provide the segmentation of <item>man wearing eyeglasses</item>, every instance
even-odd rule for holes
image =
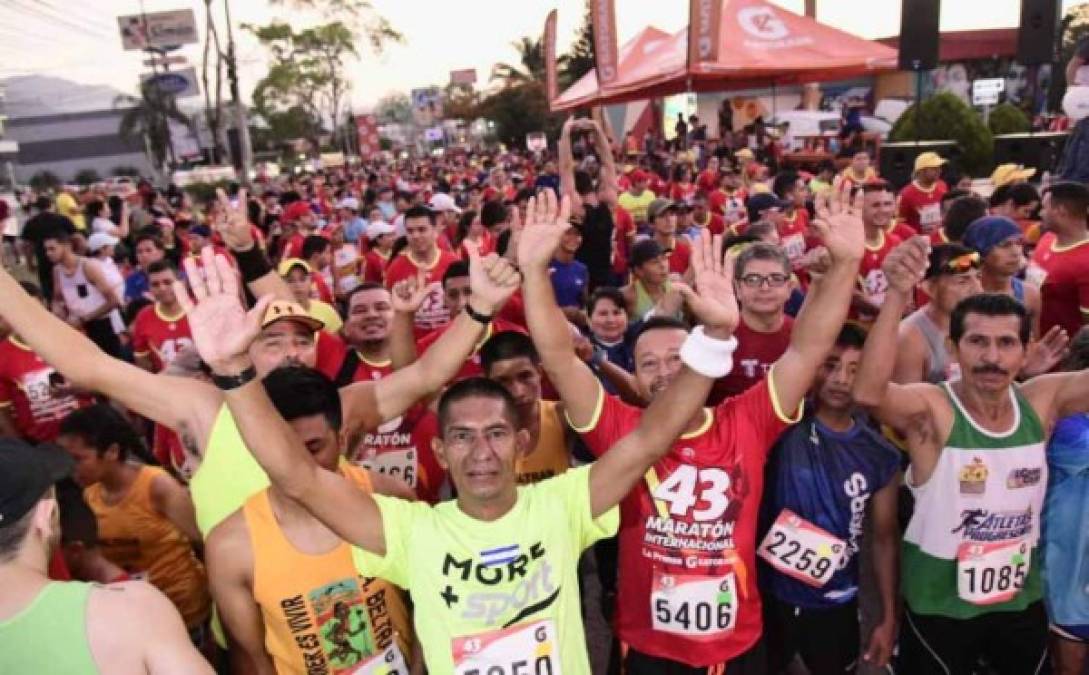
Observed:
[[[733,372],[716,381],[709,399],[709,405],[716,405],[727,398],[741,394],[764,378],[772,366],[789,347],[793,321],[783,310],[791,292],[791,264],[784,250],[771,244],[755,243],[740,253],[735,266],[735,284],[741,308],[741,320],[735,334],[738,344]]]
[[[925,382],[936,384],[958,378],[960,370],[947,347],[951,314],[960,300],[982,292],[979,276],[980,258],[977,252],[958,244],[943,244],[934,247],[930,253],[928,268],[921,286],[931,300],[926,305],[912,313],[901,322],[893,381],[902,384]]]

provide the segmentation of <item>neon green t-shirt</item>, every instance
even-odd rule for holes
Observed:
[[[615,507],[595,521],[590,514],[589,465],[530,486],[519,487],[517,502],[511,511],[493,523],[476,520],[464,514],[453,500],[435,506],[374,495],[382,515],[387,551],[382,557],[355,547],[352,552],[360,574],[381,577],[409,591],[415,606],[414,623],[430,674],[485,675],[498,666],[505,672],[550,672],[568,675],[591,675],[581,615],[577,567],[580,554],[597,540],[615,534],[620,517]]]
[[[648,218],[648,210],[649,206],[657,197],[653,191],[645,189],[640,195],[636,196],[627,191],[623,192],[618,198],[619,205],[629,212],[635,222],[640,223],[646,222]]]
[[[215,526],[242,506],[249,497],[269,486],[269,479],[246,446],[244,441],[227,405],[223,404],[218,412],[200,465],[190,480],[189,487],[196,513],[197,526],[205,538]]]

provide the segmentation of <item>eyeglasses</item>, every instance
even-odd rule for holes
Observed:
[[[790,279],[790,275],[779,273],[774,273],[767,275],[763,275],[754,273],[744,275],[740,279],[744,285],[751,288],[759,288],[766,284],[770,288],[779,288],[785,285]]]

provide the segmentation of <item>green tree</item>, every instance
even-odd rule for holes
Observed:
[[[929,140],[952,140],[958,143],[960,150],[959,166],[968,174],[979,176],[990,172],[993,153],[993,138],[990,131],[976,112],[951,92],[942,92],[924,100],[920,109],[917,132],[915,106],[910,106],[898,119],[890,133],[890,140],[896,141]]]
[[[559,71],[559,79],[562,87],[566,87],[577,81],[584,75],[595,67],[595,52],[590,1],[586,5],[583,22],[576,34],[576,39],[572,44],[569,52],[561,58],[561,64]]]
[[[519,65],[512,65],[504,62],[496,63],[493,67],[490,78],[491,81],[499,81],[503,86],[508,87],[531,83],[543,83],[545,79],[545,64],[543,44],[543,38],[535,39],[524,35],[518,41],[511,43],[518,53],[519,57]]]
[[[162,92],[148,80],[142,84],[139,97],[121,95],[115,98],[113,107],[123,109],[118,131],[119,135],[125,140],[144,139],[146,148],[156,167],[166,166],[171,150],[170,133],[168,119],[188,126],[191,119],[178,109],[175,96]]]
[[[100,182],[101,178],[100,174],[93,168],[86,168],[77,172],[74,177],[75,183],[82,186],[88,186]]]
[[[354,35],[365,39],[375,53],[380,53],[388,42],[403,42],[403,36],[385,18],[378,14],[369,0],[272,0],[272,4],[287,6],[300,10],[314,11],[327,20],[338,20],[348,27]]]
[[[988,119],[988,126],[993,135],[1029,132],[1031,128],[1031,123],[1028,117],[1020,108],[1009,103],[1003,103],[991,110]]]
[[[412,110],[411,101],[408,95],[403,93],[394,93],[383,97],[376,103],[375,112],[379,124],[408,124],[412,119]]]
[[[553,138],[558,134],[561,117],[550,115],[545,93],[543,87],[530,84],[502,88],[485,98],[480,104],[479,109],[480,116],[495,122],[497,136],[499,140],[513,147],[524,147],[526,133],[543,130]]]
[[[443,95],[443,109],[445,118],[469,120],[477,118],[480,101],[480,96],[471,85],[450,83],[445,87]]]

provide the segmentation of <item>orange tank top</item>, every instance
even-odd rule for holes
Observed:
[[[558,411],[558,401],[540,401],[540,410],[539,435],[536,445],[531,452],[518,460],[516,468],[518,484],[532,484],[563,473],[570,467],[570,454],[565,433],[565,426]]]
[[[400,591],[384,581],[358,575],[348,543],[342,541],[325,554],[315,555],[303,553],[288,541],[277,521],[266,489],[249,498],[242,507],[254,554],[253,593],[261,611],[265,627],[265,647],[280,675],[315,673],[405,673],[413,639],[407,609]],[[368,493],[373,490],[366,470],[343,463],[341,471]]]
[[[160,475],[169,476],[163,469],[144,465],[140,467],[136,480],[128,492],[116,504],[107,504],[104,500],[102,484],[95,484],[84,491],[85,500],[95,515],[98,525],[100,546],[104,556],[136,578],[144,578],[159,589],[175,604],[188,627],[195,627],[208,618],[211,604],[204,567],[194,554],[189,541],[177,527],[155,509],[151,495],[151,483]]]

